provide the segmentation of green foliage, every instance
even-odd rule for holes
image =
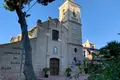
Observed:
[[[37,0],[37,2],[45,6],[49,5],[47,4],[52,2],[56,0]]]
[[[116,41],[111,41],[113,42],[110,42],[104,47],[100,49],[100,54],[104,54],[104,57],[108,58],[107,57],[109,58],[114,57],[114,58],[118,57],[119,54],[120,56],[120,43]]]
[[[98,55],[94,52],[91,53],[93,57],[93,59],[97,57]]]
[[[120,68],[119,65],[120,67],[120,62],[115,60],[111,60],[109,61],[105,64],[109,64],[105,67],[103,74],[104,76],[105,74],[104,78],[107,79],[108,78],[110,80],[120,80],[120,74],[119,76],[120,72]]]
[[[88,80],[105,80],[103,75],[99,75],[91,74],[88,78]],[[106,78],[106,80],[107,80],[107,79]]]
[[[88,66],[89,70],[92,70],[90,72],[92,72],[88,75],[90,75],[89,78],[89,80],[120,80],[120,66],[119,68],[120,64],[120,43],[116,41],[111,41],[113,42],[110,42],[104,47],[100,49],[100,56],[99,57],[101,58],[102,62],[101,61],[102,65],[101,63],[99,67],[98,64],[96,67],[94,63],[94,65],[92,64],[90,64],[91,66]],[[91,68],[92,66],[92,69]],[[95,70],[97,71],[94,71]]]
[[[3,4],[3,7],[7,10],[12,11],[16,10],[12,7],[9,7],[5,4]]]
[[[5,0],[3,1],[5,2],[4,7],[5,9],[10,11],[14,11],[17,4],[18,2],[19,4],[19,0]],[[16,3],[14,2],[16,1]]]
[[[15,6],[13,0],[4,0],[6,4],[3,5],[5,9],[9,10],[10,11],[14,11],[15,10]]]
[[[50,70],[50,69],[46,67],[42,69],[44,70],[43,71],[46,73]]]
[[[88,68],[88,74],[94,73],[97,74],[101,74],[102,72],[102,65],[97,63],[92,63],[94,62],[90,63],[87,64]]]
[[[104,69],[101,69],[101,72],[103,73],[99,74],[97,73],[99,72],[95,73],[91,73],[89,79],[90,80],[120,80],[120,74],[119,76],[120,72],[120,68],[119,65],[120,67],[120,62],[118,63],[115,62],[115,61],[111,62],[113,61],[110,62],[104,63],[108,65],[104,65]],[[98,68],[99,68],[99,67],[98,66]]]
[[[5,4],[4,3],[4,8],[10,11],[14,11],[16,8],[16,6],[19,6],[22,10],[24,7],[24,5],[29,5],[31,1],[34,1],[32,0],[4,0]],[[37,2],[45,6],[49,5],[47,4],[52,2],[56,0],[36,0]]]
[[[66,68],[66,72],[71,72],[72,71],[71,68]]]

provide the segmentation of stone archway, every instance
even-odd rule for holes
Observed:
[[[60,60],[57,58],[50,58],[50,75],[59,75],[59,70]]]

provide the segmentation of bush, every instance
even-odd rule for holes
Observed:
[[[43,70],[46,74],[49,70],[49,68],[45,67],[47,68],[43,68]]]
[[[71,72],[72,71],[71,68],[67,68],[66,71],[67,72]]]

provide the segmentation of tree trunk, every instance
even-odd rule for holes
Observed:
[[[34,72],[32,62],[32,50],[30,42],[28,35],[27,24],[25,14],[26,13],[22,12],[21,8],[18,6],[16,6],[16,12],[18,16],[19,20],[18,22],[20,23],[22,34],[22,43],[23,41],[22,45],[23,43],[23,48],[25,52],[25,58],[24,71],[23,72],[25,76],[26,80],[37,80],[37,78]]]

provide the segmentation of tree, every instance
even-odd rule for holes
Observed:
[[[19,20],[18,21],[21,27],[22,34],[22,38],[23,46],[25,53],[25,58],[24,71],[23,72],[25,76],[26,80],[37,80],[37,79],[34,72],[32,62],[32,50],[30,42],[28,35],[27,25],[26,18],[28,16],[25,11],[24,13],[22,10],[25,6],[25,5],[29,5],[32,0],[4,0],[5,3],[4,6],[7,10],[12,11],[16,11],[16,13],[18,17]],[[36,0],[36,2],[37,2],[45,6],[46,6],[53,1],[55,0]]]
[[[100,53],[104,55],[104,58],[115,58],[115,59],[119,57],[120,55],[120,43],[116,41],[111,41],[113,42],[110,42],[104,47],[100,49]]]
[[[101,67],[96,68],[96,71],[99,71],[97,73],[94,71],[93,74],[90,74],[89,80],[119,80],[120,78],[120,74],[119,76],[120,72],[120,66],[119,68],[120,64],[120,43],[116,41],[111,41],[113,42],[110,42],[105,46],[100,49],[100,53],[99,56],[101,59],[101,64],[102,62]],[[102,73],[98,73],[100,70],[101,72]],[[98,74],[100,75],[95,75]],[[93,66],[92,68],[94,68]]]

